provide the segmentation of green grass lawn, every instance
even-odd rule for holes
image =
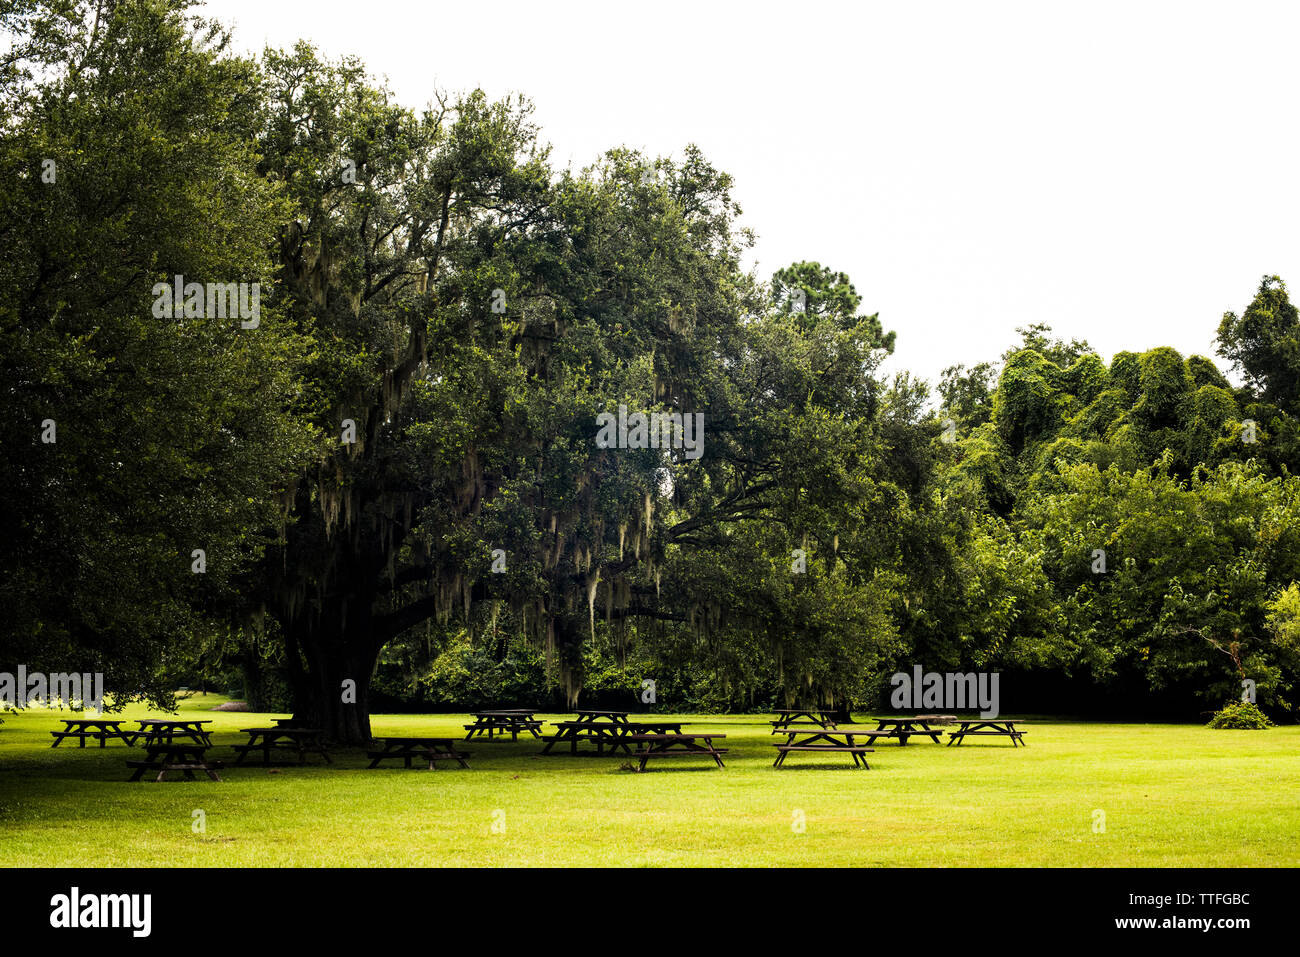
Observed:
[[[227,768],[222,781],[129,782],[124,760],[142,754],[119,744],[80,751],[74,740],[50,749],[60,712],[8,714],[0,728],[0,866],[670,865],[1033,866],[1294,866],[1300,863],[1300,726],[1258,732],[1210,730],[1191,725],[1121,725],[1043,720],[1030,725],[1028,749],[973,738],[958,749],[915,740],[904,748],[880,742],[867,770],[854,769],[848,756],[793,755],[776,771],[767,715],[685,716],[682,721],[727,734],[726,770],[695,758],[653,761],[644,775],[620,769],[623,758],[540,756],[538,742],[469,743],[471,769],[367,769],[361,751],[334,752],[335,765]],[[240,727],[266,726],[271,716],[208,711],[224,699],[212,694],[183,701],[182,714],[213,719],[216,756],[229,762]],[[379,716],[373,719],[374,733],[463,736],[464,715]],[[192,829],[196,809],[205,814],[206,832]],[[1104,833],[1094,833],[1095,811],[1105,812]]]

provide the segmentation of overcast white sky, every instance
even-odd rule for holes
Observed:
[[[207,13],[234,25],[239,47],[254,51],[307,38],[329,55],[357,54],[410,106],[424,106],[434,88],[526,93],[559,165],[585,166],[606,148],[622,144],[671,155],[691,141],[737,180],[735,192],[759,241],[753,255],[763,276],[796,259],[812,259],[849,273],[869,310],[899,334],[893,369],[907,368],[933,382],[947,364],[996,358],[1015,338],[1015,327],[1046,321],[1063,337],[1085,338],[1104,355],[1162,345],[1213,356],[1213,335],[1223,311],[1244,309],[1265,272],[1300,285],[1297,52],[1300,48],[1300,3],[1227,3],[885,3],[563,2],[398,2],[394,0],[208,0]]]

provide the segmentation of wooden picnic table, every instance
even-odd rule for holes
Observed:
[[[262,751],[264,766],[270,766],[271,750],[291,750],[298,754],[300,764],[305,764],[308,750],[320,754],[332,765],[332,759],[325,747],[323,730],[286,726],[271,728],[251,728],[241,729],[241,733],[249,734],[249,742],[232,746],[239,756],[234,763],[240,766],[251,751]]]
[[[428,761],[428,770],[436,770],[436,762],[440,760],[455,760],[464,768],[470,768],[466,760],[470,753],[456,750],[454,739],[441,737],[403,736],[377,739],[383,745],[381,749],[368,751],[367,755],[371,760],[368,769],[377,768],[382,760],[397,758],[403,759],[405,768],[411,768],[413,759]]]
[[[170,743],[179,737],[207,747],[212,746],[208,731],[202,725],[213,723],[211,720],[169,719],[136,719],[141,728],[136,734],[137,739],[143,738],[146,746],[164,741]]]
[[[949,732],[950,738],[947,745],[962,744],[965,735],[990,735],[1010,737],[1014,746],[1027,746],[1023,740],[1024,732],[1016,726],[1027,723],[1016,719],[993,719],[971,718],[969,719],[958,719],[958,730]]]
[[[932,716],[916,716],[907,717],[874,718],[878,727],[872,732],[868,733],[872,735],[868,743],[874,744],[875,737],[896,738],[901,746],[906,746],[909,737],[916,736],[929,737],[936,743],[940,743],[942,731],[930,726],[936,719]]]
[[[874,748],[854,742],[854,738],[867,737],[868,745],[879,732],[868,729],[841,728],[816,729],[790,728],[786,730],[788,736],[785,744],[775,743],[778,753],[773,767],[782,767],[790,751],[813,752],[850,753],[855,765],[870,769],[864,754],[873,752]]]
[[[632,749],[627,740],[633,734],[680,733],[683,723],[678,721],[647,720],[633,722],[628,720],[624,711],[622,719],[560,721],[552,722],[558,732],[543,739],[547,741],[541,753],[549,754],[556,743],[569,743],[569,754],[593,754],[589,751],[580,752],[577,745],[583,741],[593,742],[596,746],[595,755],[605,755],[605,745],[610,744],[610,755],[621,751],[631,753]]]
[[[206,756],[207,745],[167,740],[145,744],[146,760],[127,760],[127,766],[136,769],[129,780],[138,782],[146,771],[158,770],[157,782],[163,781],[167,772],[182,770],[188,779],[195,779],[194,771],[203,771],[214,781],[222,781],[216,771],[225,766],[219,761],[209,761]]]
[[[635,742],[638,748],[632,758],[639,761],[638,771],[644,772],[648,761],[652,758],[705,754],[712,757],[720,769],[724,767],[721,755],[729,749],[716,747],[713,743],[713,739],[726,738],[725,734],[712,732],[704,733],[695,732],[687,734],[633,734],[625,736],[625,740]]]
[[[773,734],[782,732],[786,728],[792,725],[816,725],[822,727],[835,727],[834,713],[828,710],[820,709],[776,709],[773,713],[777,715],[777,719],[770,722],[773,726]]]
[[[540,730],[542,722],[534,718],[535,711],[520,709],[471,712],[476,722],[463,726],[468,732],[466,740],[472,739],[477,733],[481,738],[485,733],[489,742],[493,739],[494,734],[504,735],[509,732],[512,740],[517,740],[520,732],[529,732],[536,738],[541,738]]]
[[[78,738],[80,748],[85,748],[87,738],[99,741],[99,747],[104,748],[109,739],[120,739],[129,746],[134,744],[136,733],[121,728],[123,720],[89,719],[61,719],[65,725],[65,730],[49,732],[55,739],[50,747],[56,748],[68,737]]]

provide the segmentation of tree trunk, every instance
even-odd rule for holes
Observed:
[[[301,653],[301,661],[293,674],[295,723],[324,730],[329,741],[344,745],[363,746],[372,740],[369,707],[370,685],[379,650],[369,632],[369,616],[357,616],[358,620],[345,630],[337,626],[344,618],[328,611],[295,624],[293,631],[288,631],[291,661],[296,658],[291,649],[296,647]]]

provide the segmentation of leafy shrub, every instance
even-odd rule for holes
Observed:
[[[1213,716],[1207,727],[1219,729],[1242,729],[1257,730],[1272,727],[1273,723],[1255,704],[1248,702],[1230,702]]]

